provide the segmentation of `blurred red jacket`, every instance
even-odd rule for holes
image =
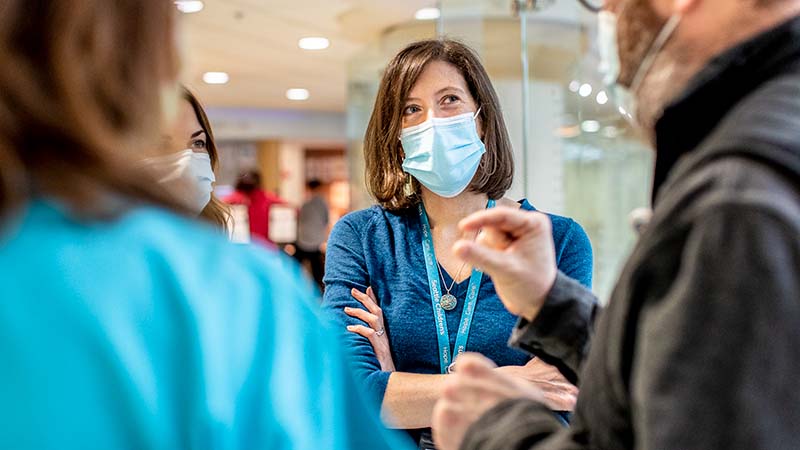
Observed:
[[[265,240],[272,243],[269,239],[269,210],[273,204],[286,204],[285,200],[274,194],[260,189],[256,189],[249,193],[236,191],[224,199],[225,202],[236,205],[245,205],[248,207],[249,225],[251,238],[258,240]]]

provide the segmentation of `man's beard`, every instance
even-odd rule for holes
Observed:
[[[645,57],[668,19],[661,18],[648,2],[651,0],[624,0],[623,6],[618,13],[618,40],[620,64],[620,72],[618,83],[626,88],[630,88],[634,78]]]
[[[676,44],[672,38],[661,50],[650,68],[641,68],[648,71],[637,75],[642,78],[637,86],[632,86],[635,77],[652,46],[669,19],[660,17],[647,0],[628,0],[618,18],[620,70],[619,83],[628,88],[636,88],[631,93],[637,99],[636,121],[652,143],[655,143],[655,125],[663,114],[665,108],[683,91],[696,70],[693,64],[689,64],[688,58],[684,57],[688,49]]]

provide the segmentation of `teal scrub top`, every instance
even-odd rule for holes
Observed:
[[[312,288],[289,259],[260,249],[229,244],[218,232],[155,208],[135,209],[111,221],[77,220],[54,202],[33,201],[4,226],[0,235],[0,448],[29,449],[259,449],[373,449],[406,448],[407,442],[381,426],[375,406],[366,402],[351,374],[336,331],[317,313]]]

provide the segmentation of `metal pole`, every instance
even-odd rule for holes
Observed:
[[[442,12],[442,1],[438,0],[436,3],[436,7],[439,11],[439,16],[436,23],[436,34],[439,39],[444,38],[444,16]]]
[[[522,78],[522,124],[522,166],[523,192],[525,196],[528,196],[529,182],[529,172],[528,159],[529,146],[530,106],[529,65],[529,58],[527,48],[527,26],[528,8],[525,0],[519,0],[518,9],[520,21],[520,38],[521,52]]]

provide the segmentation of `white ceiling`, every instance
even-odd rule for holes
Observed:
[[[347,62],[370,42],[376,40],[381,32],[394,25],[412,20],[416,9],[434,5],[435,0],[206,0],[204,9],[198,13],[181,15],[185,55],[183,78],[207,106],[282,109],[300,109],[322,111],[343,111],[345,107]],[[307,36],[324,36],[332,42],[328,49],[319,51],[304,51],[297,46],[298,39]],[[210,86],[202,82],[202,74],[207,71],[224,71],[230,73],[230,82],[225,85]],[[286,100],[285,93],[288,88],[307,88],[311,95],[310,100],[298,102]]]

